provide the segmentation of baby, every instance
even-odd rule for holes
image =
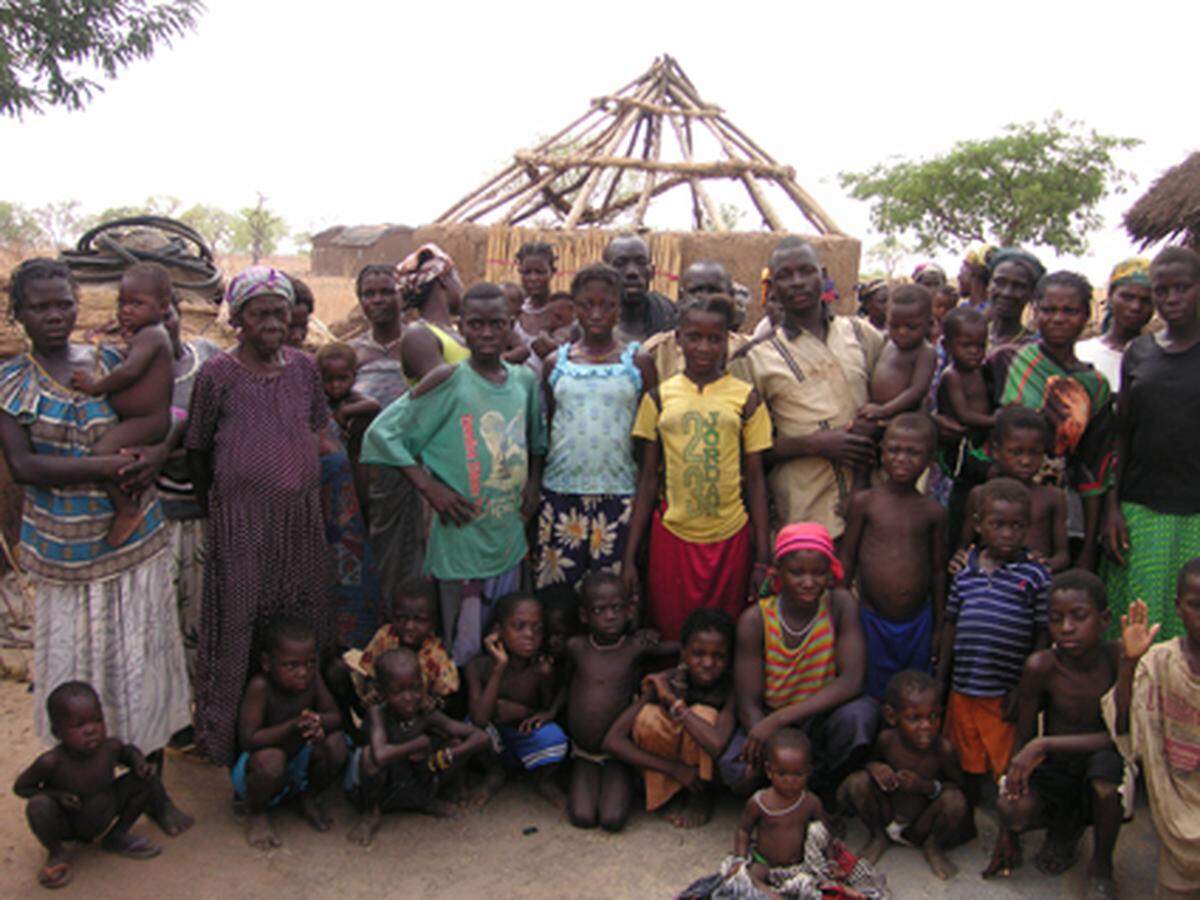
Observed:
[[[983,313],[973,307],[961,306],[950,311],[942,321],[944,343],[949,357],[949,363],[939,382],[937,397],[938,412],[966,428],[965,447],[956,447],[956,452],[982,447],[989,431],[994,423],[990,392],[984,379],[982,367],[987,347],[987,318]],[[950,462],[951,474],[957,475],[957,459]]]
[[[899,286],[891,293],[887,315],[888,340],[872,373],[869,388],[870,402],[860,410],[860,417],[879,427],[898,414],[919,409],[929,389],[937,362],[937,352],[928,341],[932,324],[932,296],[926,288],[916,284]]]
[[[126,357],[106,374],[98,376],[77,372],[72,375],[72,388],[91,395],[107,394],[109,403],[121,421],[97,440],[91,449],[94,455],[112,454],[126,448],[158,444],[166,438],[171,424],[171,400],[174,383],[172,343],[163,321],[170,313],[173,289],[168,271],[158,263],[137,263],[125,271],[119,286],[117,319],[127,343]],[[139,500],[110,483],[106,488],[115,509],[115,515],[106,537],[109,546],[118,547],[137,531],[144,514]]]
[[[108,737],[99,697],[89,684],[72,680],[56,687],[47,698],[47,711],[53,734],[60,744],[39,756],[15,781],[13,793],[28,800],[26,813],[30,828],[49,853],[37,879],[46,888],[64,888],[72,879],[63,844],[67,840],[90,841],[103,836],[101,848],[136,860],[157,856],[162,849],[145,838],[131,835],[129,830],[151,801],[156,775],[137,747]],[[118,764],[130,770],[119,777],[114,777],[114,769]]]
[[[354,386],[358,368],[357,356],[351,345],[337,342],[322,346],[317,352],[315,357],[320,373],[325,394],[332,414],[348,443],[351,459],[356,460],[363,432],[380,411],[380,403],[354,390]]]

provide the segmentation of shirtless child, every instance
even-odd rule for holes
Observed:
[[[339,712],[318,671],[315,631],[306,622],[290,616],[278,616],[267,627],[261,661],[262,671],[250,677],[239,708],[238,739],[241,753],[231,773],[236,797],[245,801],[248,809],[247,840],[252,846],[264,850],[281,846],[268,818],[268,810],[293,794],[298,795],[303,815],[317,831],[327,831],[332,823],[317,798],[342,770],[347,753]]]
[[[17,777],[12,793],[29,800],[25,811],[30,828],[49,853],[37,879],[44,888],[62,888],[73,879],[63,845],[66,840],[91,841],[104,835],[101,848],[136,860],[157,856],[162,848],[146,839],[129,834],[130,828],[151,802],[156,775],[137,747],[108,737],[99,697],[89,684],[72,680],[56,687],[47,698],[47,711],[53,735],[60,743],[40,756]],[[114,778],[114,769],[118,764],[130,770]]]
[[[915,484],[932,459],[937,436],[931,419],[922,413],[907,413],[896,417],[886,429],[881,446],[882,466],[888,477],[883,485],[855,494],[851,499],[846,529],[839,553],[848,586],[857,577],[861,620],[867,651],[866,694],[881,700],[893,675],[909,668],[930,674],[932,654],[941,625],[946,592],[946,511],[936,500],[917,491]]]
[[[881,710],[887,726],[877,738],[873,760],[847,778],[837,793],[840,805],[853,808],[868,830],[868,841],[860,856],[875,864],[891,842],[921,848],[934,874],[941,879],[953,878],[958,870],[943,852],[974,837],[975,830],[963,789],[963,774],[950,741],[941,735],[942,707],[938,682],[923,672],[909,670],[896,674],[889,683]]]
[[[1104,583],[1094,574],[1078,568],[1058,575],[1049,588],[1048,627],[1053,647],[1033,653],[1026,662],[1018,689],[1017,749],[1003,781],[997,806],[1002,828],[984,877],[1007,874],[1020,864],[1019,833],[1046,827],[1046,840],[1035,858],[1035,866],[1046,875],[1059,876],[1075,864],[1078,839],[1089,823],[1093,826],[1093,855],[1087,871],[1086,898],[1116,897],[1112,856],[1124,814],[1119,789],[1124,773],[1123,761],[1113,745],[1101,711],[1101,699],[1116,683],[1121,656],[1120,644],[1103,640],[1110,620]],[[1044,716],[1043,733],[1038,737],[1038,714]]]
[[[374,665],[381,702],[371,707],[367,715],[368,745],[355,751],[347,784],[353,792],[361,818],[347,838],[366,847],[372,842],[384,813],[411,810],[445,818],[457,814],[457,807],[437,797],[446,778],[470,758],[488,749],[490,740],[482,730],[427,707],[427,689],[416,653],[406,647],[384,652]]]
[[[603,752],[603,740],[612,725],[633,699],[638,680],[638,664],[645,659],[679,652],[678,642],[652,643],[643,632],[629,635],[633,611],[618,575],[593,571],[581,583],[581,618],[588,633],[570,638],[566,647],[570,672],[567,711],[567,731],[572,741],[572,762],[568,812],[571,823],[580,828],[600,827],[613,832],[621,830],[631,810],[632,774],[627,765]]]
[[[107,394],[109,403],[121,421],[105,433],[91,448],[94,455],[113,454],[123,449],[160,443],[169,433],[171,422],[171,400],[174,383],[172,343],[163,321],[170,313],[173,289],[167,269],[156,263],[137,263],[125,271],[119,286],[117,320],[128,344],[125,358],[105,375],[98,377],[79,372],[73,373],[71,387],[90,395]],[[110,484],[105,487],[115,508],[115,515],[105,541],[114,548],[122,544],[139,528],[144,512],[138,499]]]

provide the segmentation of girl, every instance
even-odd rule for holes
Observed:
[[[330,553],[325,537],[320,491],[319,437],[330,419],[316,363],[303,352],[284,346],[293,300],[292,285],[280,271],[259,265],[243,272],[230,283],[226,296],[232,324],[239,329],[238,345],[203,364],[194,385],[185,442],[198,500],[210,516],[196,679],[198,745],[212,760],[232,765],[235,754],[237,709],[251,659],[256,658],[255,629],[279,613],[287,612],[309,622],[323,641],[331,636],[330,608],[332,593]]]
[[[637,551],[648,526],[650,530],[648,576],[648,607],[652,621],[666,640],[678,640],[686,616],[701,606],[718,607],[735,617],[746,606],[753,558],[753,584],[760,584],[769,564],[767,504],[761,454],[772,445],[770,418],[753,387],[724,373],[728,331],[733,318],[733,303],[724,295],[709,295],[685,305],[675,332],[685,358],[685,370],[642,398],[632,435],[645,443],[622,573],[628,597],[638,596]],[[666,501],[657,508],[659,459],[665,467]]]
[[[469,351],[453,325],[452,316],[457,315],[462,298],[463,286],[452,259],[438,245],[430,243],[422,246],[398,265],[396,269],[398,284],[406,306],[417,310],[420,318],[405,329],[400,339],[400,357],[410,385],[415,385],[427,374],[439,365],[457,363],[469,357]]]
[[[524,296],[524,300],[514,325],[514,331],[518,338],[529,347],[539,359],[553,352],[557,344],[552,336],[553,332],[563,324],[561,315],[551,302],[550,287],[556,272],[556,259],[553,245],[543,242],[528,242],[517,251],[516,260]]]
[[[1106,377],[1113,392],[1117,391],[1120,381],[1121,362],[1126,347],[1143,332],[1154,312],[1152,300],[1149,261],[1141,258],[1131,258],[1116,265],[1111,273],[1108,288],[1106,313],[1103,334],[1079,343],[1075,350],[1080,360],[1090,363]]]
[[[617,719],[604,740],[604,751],[641,770],[645,782],[647,811],[652,811],[666,804],[665,817],[675,826],[685,828],[702,826],[711,818],[715,767],[735,728],[736,716],[730,671],[734,639],[734,621],[721,610],[697,609],[683,623],[681,661],[677,669],[653,674],[643,679],[642,696]]]
[[[536,588],[564,582],[574,588],[590,570],[620,571],[637,476],[631,430],[639,399],[657,380],[654,367],[637,342],[626,345],[614,336],[620,305],[620,275],[608,265],[596,264],[581,270],[573,280],[572,291],[582,339],[561,346],[543,375],[543,391],[547,404],[551,443],[543,474],[537,541]]]

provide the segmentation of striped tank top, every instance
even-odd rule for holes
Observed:
[[[765,598],[759,603],[763,621],[764,647],[764,704],[773,711],[799,702],[815,693],[836,678],[835,644],[833,624],[827,594],[821,599],[810,629],[799,645],[792,647],[786,645],[777,596]]]

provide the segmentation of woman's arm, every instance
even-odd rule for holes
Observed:
[[[0,444],[13,479],[16,483],[41,487],[54,487],[112,480],[122,468],[130,462],[129,457],[121,454],[77,457],[40,454],[34,451],[27,431],[9,414],[0,412]]]
[[[407,377],[415,381],[419,381],[430,372],[445,362],[443,350],[440,340],[427,326],[405,327],[400,344],[400,356],[403,369]]]

